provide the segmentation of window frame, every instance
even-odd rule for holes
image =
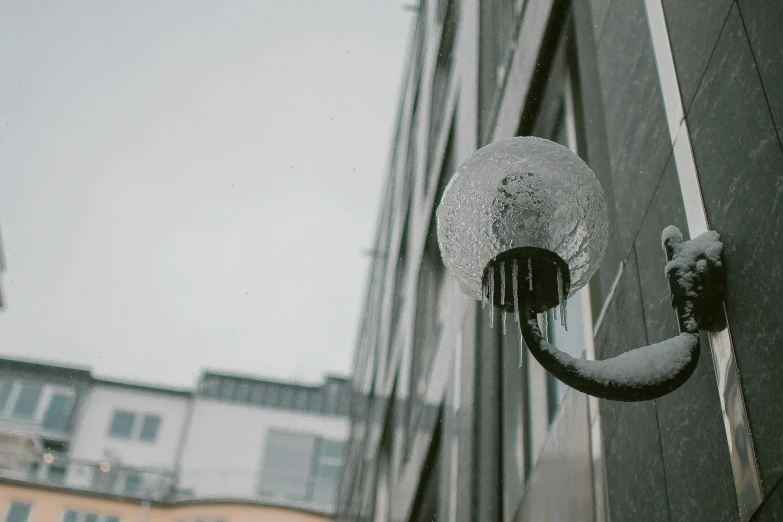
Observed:
[[[312,483],[314,462],[316,462],[319,442],[319,436],[311,433],[271,428],[266,432],[261,464],[258,475],[258,480],[256,489],[258,496],[268,498],[281,498],[297,502],[303,502],[307,503],[310,499],[312,494]],[[267,487],[267,483],[271,483],[267,474],[269,467],[269,456],[278,452],[275,447],[271,445],[271,441],[280,440],[289,440],[293,437],[311,439],[310,453],[303,492],[300,496],[290,492],[281,493],[272,488]],[[280,482],[274,482],[273,486],[278,483]]]
[[[516,430],[506,417],[502,421],[503,443],[501,462],[506,470],[511,459],[516,457],[505,440],[518,432],[524,437],[521,444],[524,449],[518,487],[522,491],[512,491],[504,477],[502,493],[504,520],[515,515],[525,496],[529,480],[550,435],[550,428],[560,412],[565,394],[560,395],[553,377],[541,367],[526,348],[521,361],[521,373],[515,380],[503,375],[503,416],[513,415],[520,426]],[[584,151],[585,140],[580,101],[580,84],[574,34],[574,21],[572,15],[565,15],[559,33],[550,47],[550,55],[538,59],[550,65],[533,80],[517,135],[530,135],[543,137],[555,141],[560,135],[562,143],[577,154]],[[569,332],[578,327],[582,334],[581,356],[590,358],[592,326],[586,318],[590,316],[589,303],[589,284],[568,299],[570,303],[578,302],[583,315],[580,320],[569,320]],[[549,332],[545,325],[553,316],[551,309],[548,314],[539,314],[539,324],[549,339]],[[509,412],[506,404],[513,396],[519,399],[515,411]],[[509,346],[504,345],[503,360],[510,361]],[[511,389],[509,383],[518,381],[521,386],[521,390]],[[505,364],[502,371],[517,371]]]
[[[87,522],[87,516],[92,515],[96,515],[95,522],[122,522],[122,516],[87,510],[81,510],[73,508],[67,508],[62,511],[62,515],[59,522],[71,522],[66,520],[66,516],[70,513],[76,514],[76,518],[72,522]]]
[[[109,426],[107,432],[107,437],[118,440],[125,440],[129,441],[134,439],[134,433],[137,422],[138,413],[130,410],[116,408],[112,410],[112,415],[109,422]],[[132,419],[130,425],[129,431],[127,436],[121,435],[114,433],[114,427],[116,419],[119,414],[126,414],[130,415]]]
[[[67,433],[71,423],[71,421],[76,404],[76,395],[73,390],[54,386],[49,386],[48,395],[45,401],[46,407],[42,408],[40,422],[42,429],[48,432],[55,433]],[[52,403],[57,396],[65,397],[68,401],[68,406],[65,415],[64,426],[60,429],[46,427],[45,425]]]
[[[3,522],[11,522],[9,518],[12,509],[14,505],[24,505],[29,506],[26,518],[21,522],[29,522],[31,519],[34,512],[34,503],[30,501],[16,500],[12,500],[9,501],[4,513]]]
[[[0,409],[0,420],[5,420],[11,422],[38,425],[43,432],[57,434],[67,433],[76,404],[77,390],[72,387],[58,384],[53,384],[27,377],[16,378],[9,376],[2,376],[0,380],[0,386],[8,385],[9,389],[5,403]],[[62,430],[48,429],[42,426],[53,399],[57,394],[70,398],[70,406],[67,413],[66,427]],[[22,388],[26,385],[39,386],[41,390],[33,414],[29,417],[15,415],[14,413]]]
[[[141,419],[138,436],[138,441],[147,443],[155,444],[160,434],[160,431],[163,419],[161,415],[152,413],[145,413],[147,414],[142,414]],[[156,421],[154,433],[152,437],[150,438],[144,436],[144,431],[148,421],[153,419]]]
[[[160,435],[161,427],[163,424],[164,416],[160,413],[136,411],[122,407],[118,407],[113,409],[108,425],[106,437],[117,441],[132,442],[152,445],[157,444]],[[112,431],[114,425],[115,419],[118,414],[128,414],[133,416],[133,419],[128,436],[115,435]],[[144,426],[147,420],[155,417],[158,421],[154,438],[151,439],[142,437]]]

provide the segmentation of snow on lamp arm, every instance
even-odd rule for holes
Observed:
[[[456,172],[447,187],[437,211],[438,240],[444,262],[456,279],[465,294],[490,305],[490,326],[494,307],[514,314],[527,348],[543,367],[563,383],[589,395],[617,401],[653,400],[681,386],[692,375],[699,358],[699,329],[720,330],[726,327],[723,312],[724,277],[720,255],[722,248],[717,232],[711,231],[685,243],[676,227],[670,226],[663,232],[663,245],[668,262],[665,268],[681,334],[664,342],[632,350],[610,359],[599,361],[572,358],[547,342],[539,328],[537,314],[559,305],[562,323],[566,323],[565,300],[585,285],[598,268],[608,241],[608,225],[605,196],[595,175],[583,161],[566,147],[536,137],[520,137],[493,143],[475,152]]]

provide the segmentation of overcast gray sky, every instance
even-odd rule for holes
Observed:
[[[37,2],[0,0],[0,215],[7,265],[3,285],[8,307],[0,315],[0,355],[51,360],[91,367],[99,375],[190,387],[203,367],[318,383],[325,372],[350,372],[369,258],[362,251],[372,246],[412,15],[400,1],[336,0],[166,0]]]

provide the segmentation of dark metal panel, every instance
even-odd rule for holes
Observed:
[[[617,355],[621,353],[647,344],[644,325],[643,307],[640,296],[638,274],[636,267],[636,255],[633,251],[624,267],[617,287],[607,306],[595,335],[595,350],[597,359],[606,359]],[[612,401],[600,400],[600,408],[604,443],[608,447],[613,435],[617,417],[624,404]]]
[[[618,522],[642,520],[649,522],[666,522],[670,520],[668,509],[666,484],[657,423],[656,407],[654,401],[634,403],[624,403],[617,420],[614,436],[607,444],[606,456],[610,519]]]
[[[778,522],[783,520],[783,488],[779,482],[767,497],[763,505],[761,505],[757,512],[751,520],[754,522]]]
[[[783,142],[783,46],[781,42],[781,27],[783,27],[783,3],[778,1],[762,0],[739,0],[738,3],[743,22],[749,38],[757,69],[761,78],[768,103],[777,129],[779,140]]]
[[[677,76],[679,81],[683,107],[687,114],[700,81],[731,8],[733,0],[691,0],[687,2],[680,0],[662,0]]]
[[[616,1],[609,12],[605,31],[598,47],[598,65],[603,96],[611,166],[611,179],[617,222],[617,236],[609,239],[617,243],[621,258],[625,257],[629,252],[665,167],[672,146],[670,141],[660,86],[655,79],[657,72],[643,0]]]
[[[737,520],[739,511],[723,426],[721,408],[709,345],[705,336],[698,365],[692,377],[679,389],[657,401],[663,459],[672,520]],[[671,224],[677,226],[687,236],[687,224],[674,160],[670,159],[663,177],[644,221],[635,245],[637,257],[646,331],[649,343],[656,343],[677,335],[679,331],[676,315],[671,304],[671,296],[664,273],[665,256],[660,245],[660,238],[663,228]]]
[[[783,474],[783,447],[780,443],[783,421],[777,401],[769,399],[783,394],[783,382],[779,377],[779,369],[783,363],[783,324],[769,320],[769,311],[781,309],[782,303],[783,272],[769,264],[783,252],[783,211],[779,200],[783,167],[783,156],[739,13],[735,5],[729,16],[688,116],[692,144],[709,223],[720,232],[724,245],[723,258],[726,268],[727,284],[726,307],[735,345],[737,364],[740,371],[749,421],[753,433],[758,466],[764,488],[767,492]]]

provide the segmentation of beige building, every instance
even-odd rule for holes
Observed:
[[[222,501],[197,501],[161,502],[132,501],[118,497],[50,487],[45,487],[9,481],[0,481],[0,510],[6,522],[117,522],[122,521],[159,522],[327,522],[332,518],[303,510],[257,502]]]

